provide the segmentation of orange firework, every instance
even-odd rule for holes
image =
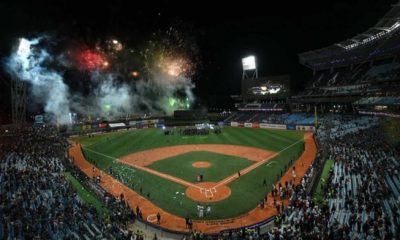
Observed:
[[[161,65],[162,67],[167,74],[173,77],[176,77],[187,74],[189,69],[190,69],[190,65],[186,59],[182,58],[173,58],[171,59],[166,59],[163,64],[162,62]]]

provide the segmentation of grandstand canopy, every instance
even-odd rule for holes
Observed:
[[[361,62],[367,61],[372,58],[383,58],[392,56],[400,51],[400,1],[396,4],[392,5],[392,8],[380,19],[376,25],[359,34],[358,34],[351,38],[327,47],[306,52],[299,54],[300,63],[314,70],[321,70],[333,67],[339,67]]]

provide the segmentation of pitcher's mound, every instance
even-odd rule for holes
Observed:
[[[207,168],[211,166],[211,163],[204,161],[196,161],[198,162],[194,162],[192,165],[193,167],[198,168]]]
[[[197,183],[196,186],[191,186],[186,189],[186,196],[190,198],[195,201],[202,202],[215,202],[220,201],[229,197],[231,193],[231,191],[229,187],[228,186],[222,185],[215,187],[218,183],[208,182],[204,182],[200,183]]]

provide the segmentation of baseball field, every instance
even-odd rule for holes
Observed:
[[[149,201],[166,212],[183,218],[188,217],[195,219],[210,220],[234,218],[243,215],[256,208],[266,193],[270,192],[273,184],[279,181],[284,174],[299,157],[304,150],[304,133],[295,131],[224,127],[221,134],[211,134],[203,136],[164,135],[161,129],[147,129],[103,134],[90,137],[80,137],[73,140],[80,142],[86,159],[95,166],[114,179],[141,195],[143,201]],[[211,212],[199,218],[197,204],[211,207]],[[143,203],[139,200],[136,204],[140,207]],[[197,181],[202,174],[202,182]]]

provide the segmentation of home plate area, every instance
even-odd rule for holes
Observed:
[[[206,198],[210,198],[214,197],[214,195],[217,191],[215,187],[211,188],[200,188],[200,192],[205,195]]]
[[[194,184],[190,186],[186,189],[186,196],[198,202],[213,202],[220,201],[224,199],[229,197],[231,193],[231,191],[229,187],[225,185],[218,185],[217,183],[211,182],[202,182],[200,183]]]

